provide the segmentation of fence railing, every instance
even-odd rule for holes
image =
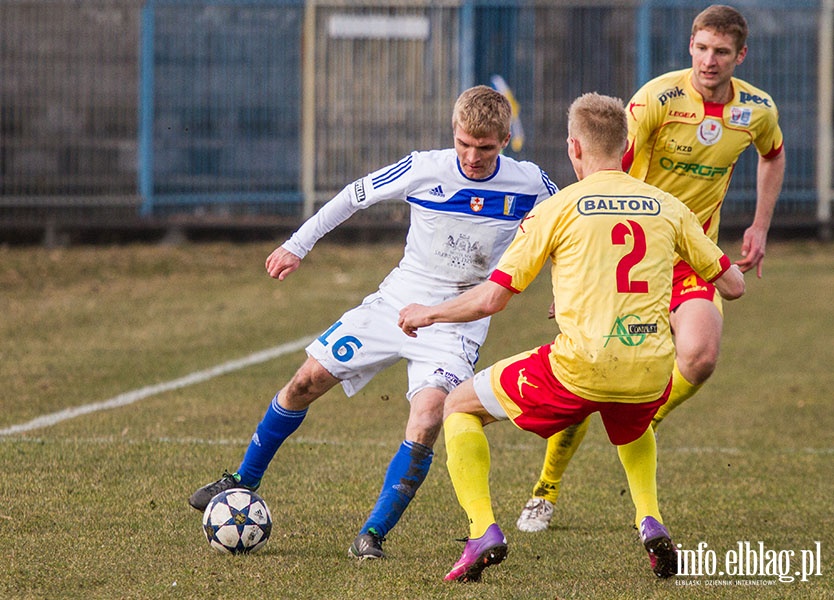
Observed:
[[[560,185],[575,179],[564,152],[567,106],[578,94],[593,90],[626,98],[650,76],[687,65],[690,20],[706,3],[687,0],[610,1],[438,0],[89,0],[82,3],[58,0],[0,0],[0,221],[76,218],[139,219],[177,216],[268,219],[277,216],[297,220],[350,181],[413,150],[446,146],[451,143],[450,111],[461,89],[501,74],[520,103],[525,144],[513,154],[540,163]],[[832,0],[747,1],[738,4],[750,23],[749,54],[736,75],[768,91],[779,105],[789,168],[774,223],[830,218],[831,190],[820,189],[830,178],[832,156],[819,156],[820,149],[830,148],[832,131],[820,131],[820,124],[830,123],[831,60],[821,55],[831,44],[821,23],[830,22]],[[749,219],[755,203],[755,151],[742,154],[724,209],[725,221]]]

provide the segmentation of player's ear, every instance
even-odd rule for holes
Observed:
[[[745,44],[738,53],[737,57],[736,58],[735,63],[737,66],[742,64],[746,56],[748,48]]]
[[[578,138],[572,137],[568,137],[567,140],[569,157],[570,156],[577,159],[581,158],[582,151],[581,144]]]
[[[502,143],[501,148],[502,150],[506,148],[510,141],[511,135],[511,133],[508,133],[506,137]]]

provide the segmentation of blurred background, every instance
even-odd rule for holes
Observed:
[[[474,84],[495,85],[497,75],[509,86],[518,106],[518,133],[509,154],[539,163],[560,187],[575,181],[564,147],[567,107],[576,96],[592,90],[628,99],[641,83],[666,71],[690,66],[688,43],[692,18],[710,3],[685,0],[626,1],[606,0],[84,0],[0,0],[0,242],[55,245],[134,239],[194,239],[231,236],[272,237],[292,229],[343,186],[374,169],[393,163],[411,150],[451,147],[451,109],[459,92]],[[772,231],[827,239],[831,236],[832,166],[832,48],[834,0],[747,0],[734,2],[750,23],[749,54],[735,75],[767,91],[778,105],[788,159],[786,176]],[[740,159],[722,214],[722,226],[729,230],[749,225],[755,204],[755,151],[751,146]],[[351,219],[351,234],[360,237],[407,227],[408,207],[393,202],[361,213]]]

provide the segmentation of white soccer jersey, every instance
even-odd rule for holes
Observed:
[[[468,179],[460,169],[454,149],[430,151],[413,152],[395,164],[375,171],[347,186],[299,229],[283,246],[302,258],[321,237],[359,210],[385,200],[404,200],[411,205],[410,223],[403,258],[380,285],[381,295],[398,310],[411,302],[433,305],[456,296],[486,279],[513,238],[520,222],[534,205],[554,194],[558,189],[536,164],[499,155],[495,173],[483,180]],[[454,327],[465,327],[467,337],[480,344],[485,340],[489,318]]]

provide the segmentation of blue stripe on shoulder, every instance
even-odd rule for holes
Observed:
[[[543,183],[550,193],[551,195],[555,194],[558,190],[556,185],[552,183],[545,171],[540,169],[541,174]]]
[[[520,220],[534,207],[537,196],[532,194],[511,194],[499,191],[468,189],[462,189],[445,201],[440,202],[408,196],[407,201],[434,211],[464,214],[509,221]]]
[[[372,183],[374,190],[397,179],[409,170],[410,170],[412,163],[412,156],[409,155],[391,167],[386,171],[372,178]]]

